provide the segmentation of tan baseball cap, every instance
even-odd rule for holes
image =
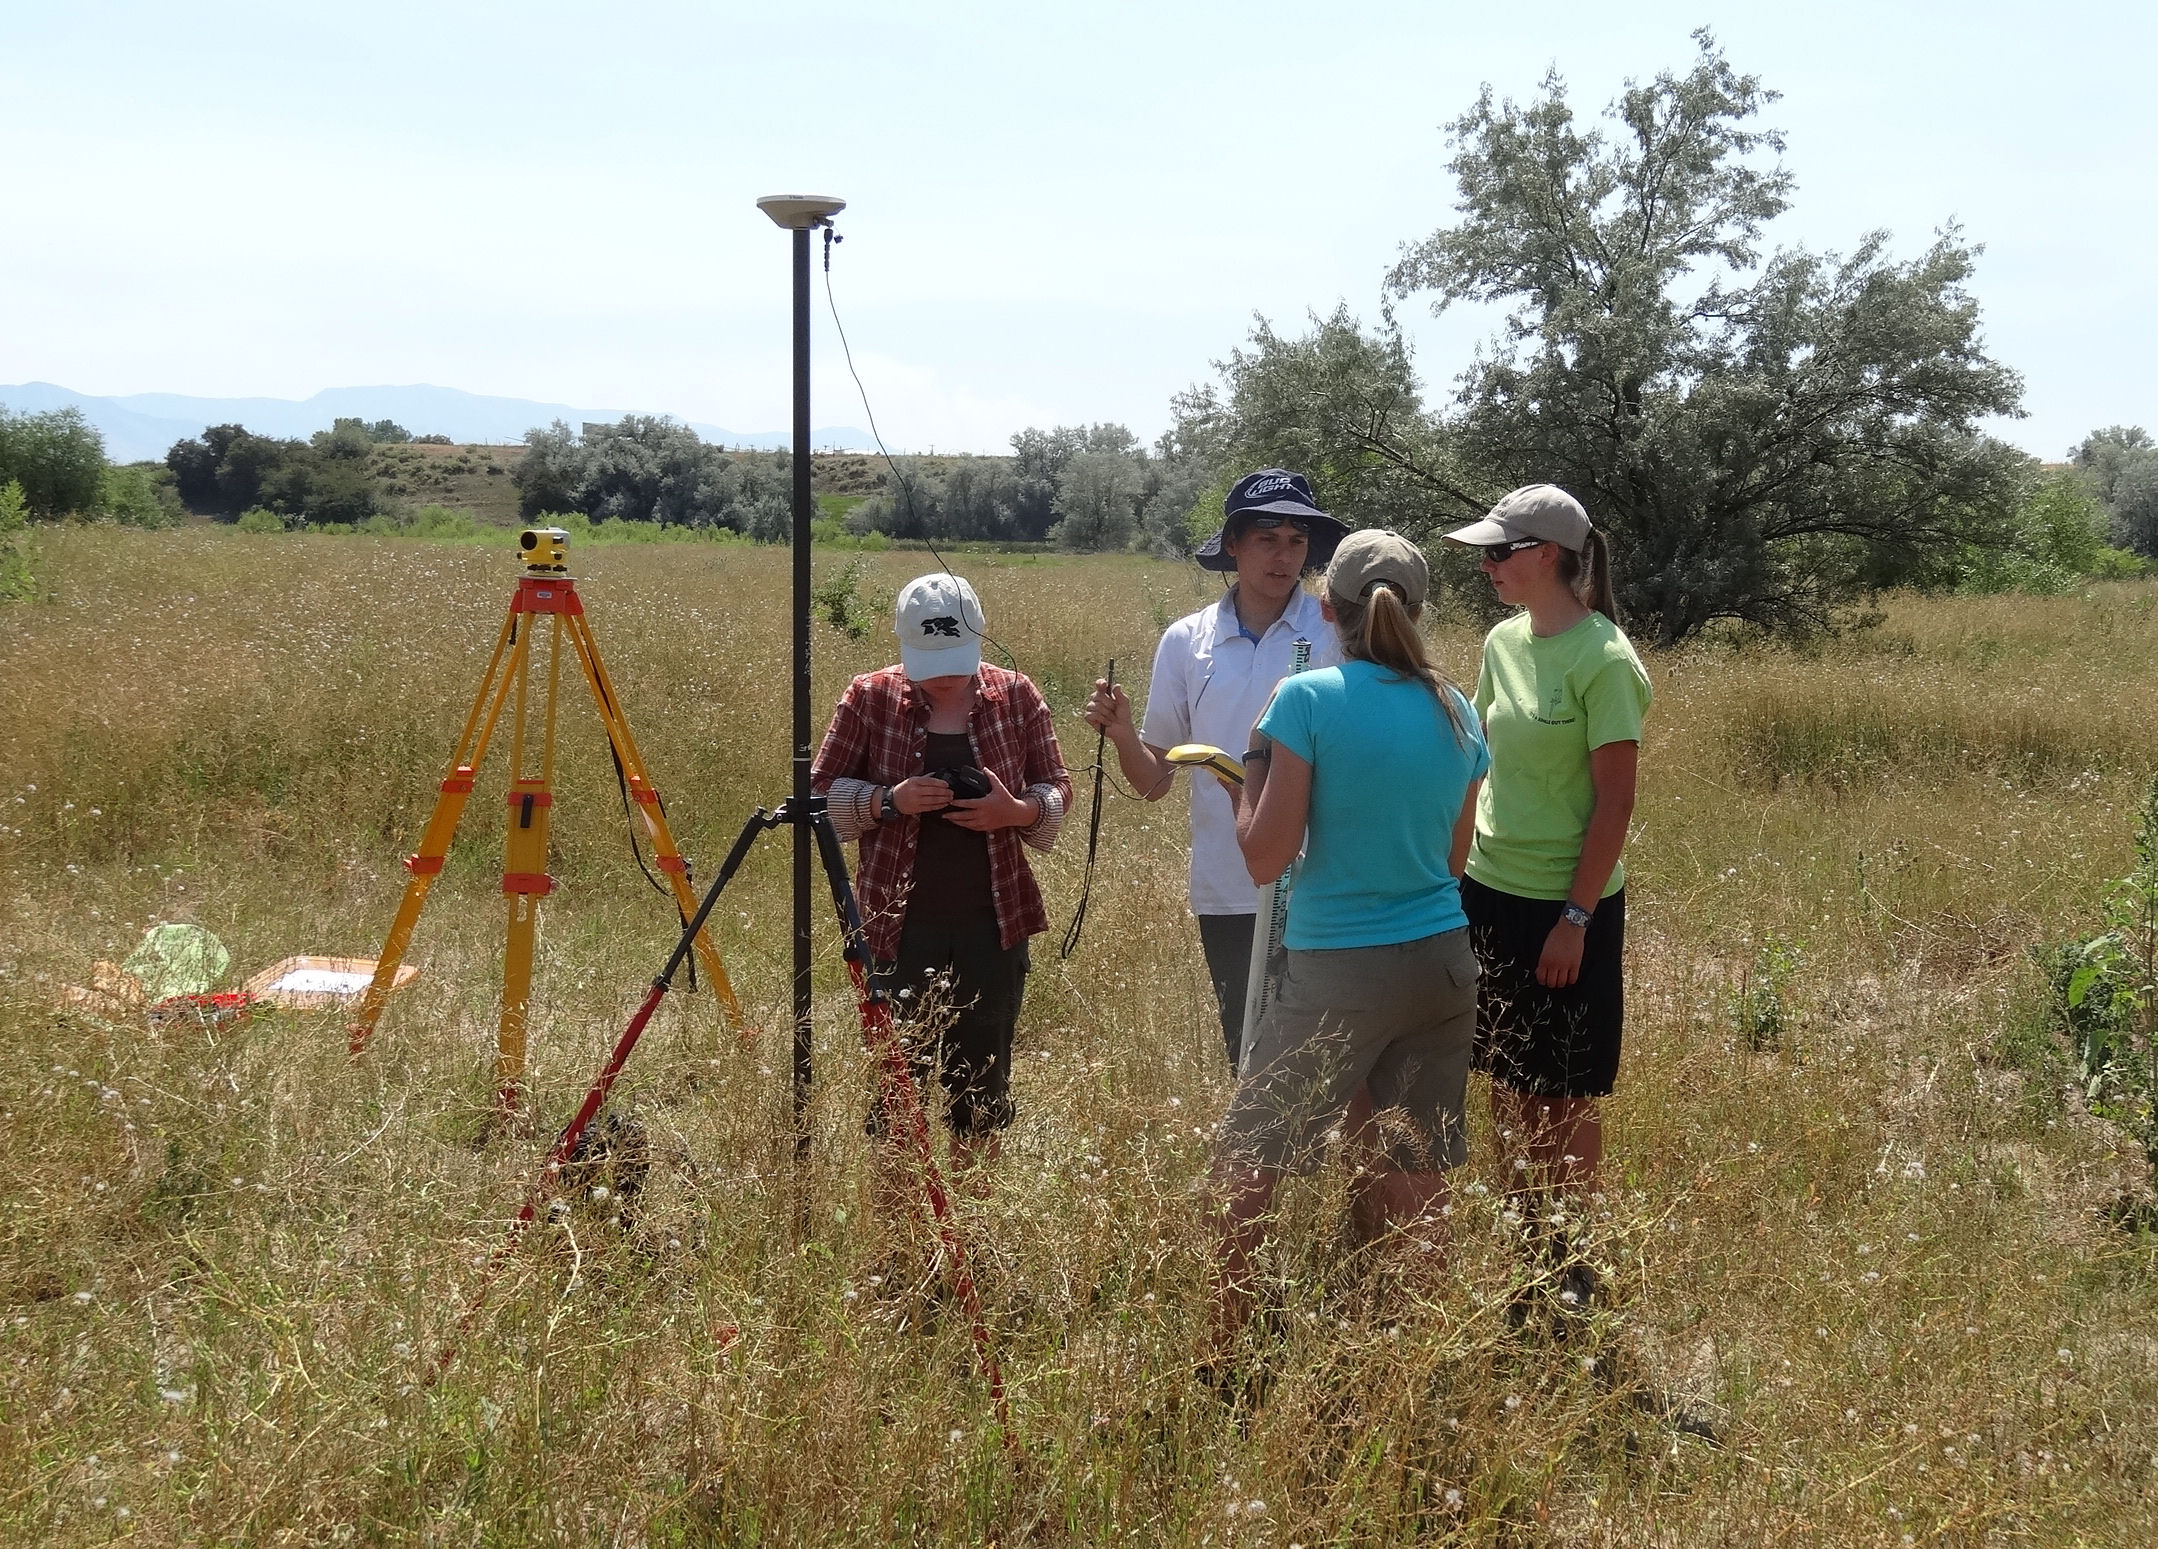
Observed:
[[[1567,492],[1551,484],[1537,484],[1516,489],[1496,503],[1484,519],[1445,534],[1446,541],[1474,547],[1531,539],[1552,542],[1577,553],[1585,548],[1593,525],[1581,503]]]
[[[1368,528],[1352,531],[1342,539],[1325,574],[1328,595],[1338,601],[1363,602],[1374,585],[1383,582],[1392,585],[1410,606],[1422,605],[1429,592],[1429,566],[1423,553],[1404,536],[1387,529]]]

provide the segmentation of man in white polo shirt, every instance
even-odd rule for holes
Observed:
[[[1201,567],[1236,576],[1220,600],[1171,624],[1158,644],[1143,725],[1135,727],[1125,690],[1098,679],[1083,714],[1113,742],[1125,781],[1152,802],[1167,794],[1175,768],[1165,760],[1167,749],[1187,742],[1210,743],[1240,758],[1277,684],[1291,671],[1298,640],[1310,643],[1309,668],[1332,666],[1342,660],[1333,627],[1323,619],[1319,600],[1300,586],[1303,572],[1324,568],[1348,527],[1319,509],[1302,474],[1265,468],[1237,480],[1224,502],[1224,524],[1194,554]],[[1258,896],[1236,841],[1233,811],[1226,792],[1212,778],[1192,781],[1191,906],[1196,914],[1232,1072],[1238,1061]]]

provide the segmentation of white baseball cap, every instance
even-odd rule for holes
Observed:
[[[910,680],[975,674],[980,664],[980,641],[986,624],[981,605],[972,587],[963,578],[941,571],[911,580],[899,593],[895,613],[895,629],[900,641],[901,666]]]

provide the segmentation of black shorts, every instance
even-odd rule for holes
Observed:
[[[1005,1128],[1014,1116],[1009,1086],[1013,1033],[1021,1008],[1030,961],[1026,942],[1004,949],[993,912],[954,922],[909,920],[903,928],[897,961],[876,964],[877,982],[893,997],[895,1017],[925,1093],[933,1072],[941,1086],[947,1122],[956,1134],[977,1135]],[[881,1113],[871,1113],[870,1132],[882,1133]]]
[[[1542,1096],[1584,1098],[1607,1096],[1613,1089],[1619,1065],[1623,1025],[1624,888],[1599,902],[1586,931],[1580,973],[1574,985],[1555,991],[1537,984],[1535,971],[1550,932],[1559,920],[1564,901],[1523,898],[1462,878],[1461,894],[1481,972],[1473,1067],[1515,1091]]]

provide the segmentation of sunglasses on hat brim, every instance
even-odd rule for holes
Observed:
[[[1307,535],[1312,531],[1307,518],[1280,514],[1252,512],[1240,513],[1228,520],[1239,530],[1247,528],[1276,528],[1286,524]]]
[[[1548,540],[1533,538],[1525,538],[1493,544],[1474,545],[1475,550],[1484,558],[1494,562],[1502,562],[1517,552],[1540,546]]]

